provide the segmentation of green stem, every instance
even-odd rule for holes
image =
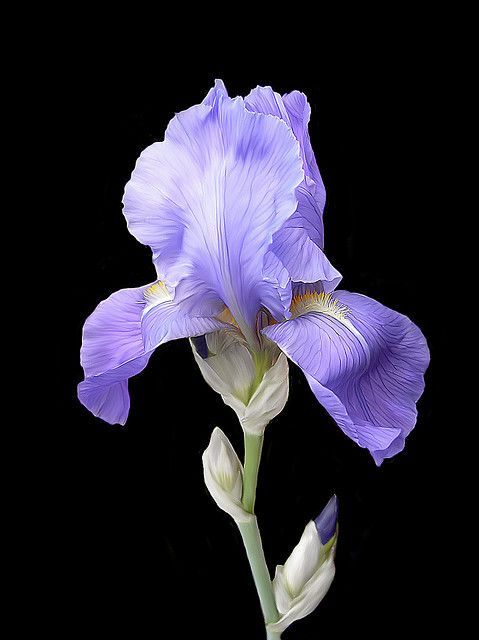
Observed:
[[[254,507],[255,503],[257,482],[263,443],[263,436],[252,435],[245,432],[244,437],[244,448],[245,452],[244,465],[243,488],[242,502],[245,509],[250,513],[254,513]]]
[[[280,633],[272,632],[267,631],[267,640],[281,640],[281,635]]]
[[[272,585],[268,569],[266,564],[256,517],[253,517],[251,521],[244,523],[238,523],[238,527],[240,531],[250,565],[253,577],[260,601],[265,623],[275,622],[280,618],[276,607]]]
[[[253,517],[249,522],[237,524],[244,544],[266,624],[277,621],[280,617],[277,610],[270,576],[265,559],[259,530],[256,517]],[[254,510],[257,482],[263,442],[263,437],[245,433],[244,442],[245,451],[242,502],[245,510],[254,515]],[[267,632],[267,640],[280,640],[280,635]]]

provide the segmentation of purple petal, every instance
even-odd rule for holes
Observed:
[[[329,542],[336,532],[338,513],[337,496],[333,495],[318,517],[314,521],[321,542],[324,546]]]
[[[283,120],[291,127],[290,118],[286,108],[282,97],[269,86],[263,87],[258,86],[245,97],[245,107],[253,112],[265,114],[273,115]]]
[[[313,242],[305,229],[300,227],[294,227],[294,221],[288,221],[280,231],[276,233],[270,253],[274,254],[277,258],[281,269],[285,269],[293,282],[311,283],[322,282],[324,292],[330,293],[337,287],[342,278],[341,274],[336,270],[319,247]],[[265,263],[264,274],[270,276],[269,263]]]
[[[254,111],[277,116],[286,122],[291,128],[300,145],[305,176],[302,184],[297,190],[298,205],[297,210],[274,235],[271,250],[289,272],[291,280],[310,283],[325,280],[324,290],[331,291],[340,283],[341,276],[325,257],[322,250],[324,246],[324,231],[322,217],[326,198],[324,185],[321,178],[311,145],[308,130],[308,125],[311,111],[305,95],[297,91],[287,94],[283,98],[269,87],[258,87],[245,98],[246,107]]]
[[[312,241],[322,250],[324,246],[324,231],[322,219],[318,214],[317,205],[309,189],[302,184],[297,190],[298,208],[296,212],[286,221],[280,231],[275,234],[274,241],[283,229],[287,229],[300,228],[304,230]]]
[[[144,293],[148,286],[138,288],[120,290],[101,303],[85,322],[81,352],[81,361],[85,374],[85,380],[78,385],[78,395],[81,402],[96,416],[100,417],[111,424],[117,423],[124,424],[128,415],[130,403],[127,380],[141,371],[147,364],[150,354],[145,352],[141,329],[141,318],[145,302]]]
[[[384,458],[393,456],[404,447],[405,438],[415,425],[417,413],[416,404],[424,389],[423,376],[429,361],[429,354],[425,338],[417,327],[406,317],[362,295],[341,291],[334,294],[332,299],[348,308],[344,321],[324,312],[313,311],[279,324],[265,328],[263,332],[272,340],[297,364],[302,368],[316,397],[334,418],[342,430],[358,444],[371,452],[377,464],[381,464]]]
[[[225,86],[222,80],[216,78],[215,82],[214,87],[211,88],[202,103],[208,106],[213,106],[218,98],[221,96],[228,97],[228,94]]]
[[[278,296],[281,303],[282,309],[277,309],[277,312],[272,314],[277,318],[289,318],[291,314],[289,310],[292,298],[292,286],[290,274],[278,257],[271,251],[267,251],[264,258],[263,269],[263,279],[273,284],[272,297],[269,304],[265,304],[266,308],[277,307]]]
[[[174,300],[161,303],[146,311],[142,318],[142,331],[144,344],[146,349],[153,349],[166,342],[179,338],[199,336],[228,326],[215,318],[225,307],[216,296],[201,288],[201,284],[194,279],[185,279],[176,287]]]
[[[141,331],[141,317],[145,304],[145,293],[149,285],[143,287],[121,290],[114,293],[107,299],[101,302],[92,314],[87,318],[83,330],[83,341],[80,355],[83,368],[87,377],[96,376],[132,360],[140,355],[144,355],[143,343]]]
[[[273,115],[285,121],[291,128],[296,138],[299,142],[304,167],[305,179],[310,178],[307,182],[314,181],[313,191],[318,203],[318,209],[322,215],[326,197],[324,185],[322,181],[311,144],[308,129],[311,111],[307,98],[303,93],[296,91],[286,94],[282,97],[270,87],[258,87],[245,97],[245,104],[247,108],[254,112]]]
[[[242,99],[229,99],[218,85],[204,104],[195,106],[177,115],[169,124],[164,142],[153,144],[142,153],[125,191],[124,208],[130,231],[142,242],[151,246],[160,278],[175,286],[183,277],[193,275],[209,290],[225,303],[246,335],[252,330],[259,307],[265,306],[277,317],[284,309],[273,282],[264,282],[262,272],[264,258],[274,234],[296,209],[295,191],[303,176],[298,144],[289,127],[278,119],[246,110]]]
[[[308,128],[311,113],[311,109],[306,96],[302,92],[296,91],[283,95],[283,101],[289,116],[292,129],[295,137],[299,140],[304,161],[305,176],[314,183],[314,187],[310,184],[311,191],[317,203],[318,209],[322,216],[326,200],[326,191],[318,167],[311,143]]]
[[[274,246],[276,250],[269,250],[266,255],[263,267],[263,275],[265,280],[274,283],[283,302],[285,310],[284,317],[290,318],[289,308],[292,296],[298,288],[305,287],[308,282],[307,288],[328,293],[332,292],[338,285],[342,278],[341,274],[333,267],[323,252],[312,240],[304,228],[295,226],[295,220],[291,219],[284,224],[282,229],[275,234]],[[277,256],[281,254],[281,259]]]
[[[162,343],[177,338],[207,333],[225,326],[214,318],[200,317],[197,309],[195,317],[188,314],[192,303],[187,299],[161,303],[146,312],[146,303],[145,294],[149,286],[120,290],[101,303],[85,322],[81,352],[81,361],[85,374],[85,380],[78,385],[78,398],[94,415],[103,419],[110,424],[125,423],[129,412],[130,402],[128,390],[128,379],[139,373],[145,368],[154,349]]]

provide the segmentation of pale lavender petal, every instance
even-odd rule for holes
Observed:
[[[288,271],[292,281],[313,283],[324,280],[324,290],[329,292],[335,289],[341,280],[341,276],[325,257],[322,250],[324,246],[324,230],[322,217],[326,198],[325,190],[312,149],[308,131],[308,125],[311,111],[305,94],[295,91],[282,97],[269,87],[257,87],[244,99],[247,107],[256,112],[274,115],[285,121],[291,128],[300,145],[305,176],[303,182],[297,189],[298,206],[296,211],[275,234],[270,249],[279,259],[282,264]]]
[[[298,210],[284,223],[283,227],[290,228],[300,227],[305,229],[310,239],[322,250],[324,246],[324,229],[322,219],[318,214],[317,204],[310,190],[304,184],[299,186],[296,193],[298,201]]]
[[[312,283],[321,282],[326,293],[332,292],[339,284],[342,278],[341,274],[332,265],[318,245],[313,242],[304,228],[291,226],[293,223],[288,221],[279,232],[275,234],[274,242],[269,253],[274,254],[278,259],[280,267],[286,270],[292,282]],[[264,265],[264,273],[271,276],[271,259]]]
[[[214,103],[195,106],[177,115],[169,124],[164,142],[152,145],[142,153],[125,191],[124,204],[130,230],[140,241],[151,246],[159,274],[174,286],[182,278],[193,275],[226,304],[246,335],[255,323],[256,313],[261,306],[271,307],[271,298],[278,297],[273,283],[263,280],[262,271],[264,258],[273,235],[294,212],[297,204],[295,192],[303,177],[298,143],[288,126],[278,119],[247,111],[241,98],[229,99],[218,89],[208,100]]]
[[[290,317],[289,309],[291,302],[292,296],[307,290],[315,290],[330,293],[337,287],[342,278],[341,274],[333,267],[321,249],[313,243],[303,228],[285,227],[276,234],[277,238],[276,244],[279,248],[279,252],[268,251],[265,257],[263,268],[263,275],[264,279],[275,284],[277,291],[284,309],[283,315],[286,319]],[[276,315],[273,309],[275,301],[271,300],[269,308],[276,318],[280,317],[280,309]],[[282,259],[277,258],[280,252]]]
[[[222,80],[216,79],[213,87],[209,91],[207,95],[203,101],[203,104],[210,106],[213,106],[218,98],[221,96],[228,97],[228,94],[225,86]]]
[[[301,154],[305,176],[304,185],[310,192],[315,201],[317,215],[322,228],[322,219],[326,198],[326,193],[311,144],[308,129],[311,111],[307,98],[304,94],[298,91],[294,91],[281,97],[278,93],[274,92],[271,87],[256,87],[245,99],[245,106],[255,112],[273,115],[285,121],[291,128],[300,145]]]
[[[80,355],[80,359],[86,376],[94,376],[116,367],[120,364],[129,361],[143,353],[143,344],[141,332],[141,316],[145,300],[145,292],[149,285],[143,287],[124,289],[116,292],[100,303],[86,321],[83,328],[83,340]]]
[[[145,302],[144,293],[148,286],[137,288],[120,290],[101,303],[85,322],[81,352],[81,361],[85,374],[85,380],[78,385],[78,398],[94,415],[102,418],[111,424],[117,423],[124,424],[128,415],[130,404],[127,379],[141,371],[147,364],[150,354],[145,352],[141,329],[141,318]]]
[[[326,200],[326,191],[318,167],[311,143],[308,128],[311,113],[311,109],[307,99],[306,95],[298,91],[294,91],[283,96],[283,101],[288,114],[293,132],[300,143],[304,160],[305,172],[306,177],[313,181],[315,189],[311,188],[318,206],[318,210],[323,213]]]
[[[405,438],[415,425],[417,413],[416,404],[424,388],[423,376],[430,360],[426,342],[420,330],[406,317],[362,295],[341,291],[333,294],[333,298],[349,309],[344,321],[321,312],[313,311],[279,324],[265,328],[263,332],[272,340],[296,363],[302,368],[316,397],[334,418],[343,431],[359,445],[368,448],[378,464],[403,448]]]
[[[269,302],[266,306],[275,318],[289,318],[291,314],[289,310],[292,298],[292,284],[290,274],[278,257],[272,251],[268,251],[265,255],[263,267],[263,279],[268,282],[272,283],[275,287],[271,290],[271,294]]]
[[[154,349],[159,345],[175,339],[187,337],[196,337],[228,326],[215,317],[224,309],[224,304],[212,293],[202,288],[200,283],[191,278],[182,281],[176,289],[174,300],[157,305],[146,311],[142,318],[142,331],[144,344],[146,349]]]
[[[273,115],[283,120],[291,127],[291,121],[282,97],[269,86],[263,87],[258,86],[245,97],[245,104],[248,109],[254,112]]]
[[[102,419],[110,424],[125,424],[128,417],[130,406],[130,398],[128,390],[128,379],[140,373],[147,365],[151,352],[150,353],[139,356],[124,364],[96,376],[86,377],[78,386],[78,397],[80,401],[93,415]]]
[[[128,379],[144,370],[154,349],[162,343],[176,338],[204,334],[225,326],[214,318],[201,317],[200,310],[196,309],[196,316],[190,316],[191,302],[187,299],[183,301],[175,297],[176,302],[159,303],[145,314],[146,306],[145,292],[150,285],[133,289],[125,289],[117,292],[101,303],[85,322],[81,352],[81,361],[85,374],[85,380],[78,385],[78,398],[94,415],[103,419],[111,424],[125,424],[129,412],[130,402],[128,390]],[[156,322],[150,322],[154,316]]]

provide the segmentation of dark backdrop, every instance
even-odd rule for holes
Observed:
[[[68,289],[58,333],[54,461],[46,470],[54,520],[50,569],[56,583],[55,606],[65,617],[66,637],[77,629],[85,636],[93,629],[112,637],[197,637],[196,629],[204,629],[207,638],[263,638],[260,611],[239,536],[232,521],[214,505],[203,484],[201,458],[214,425],[221,426],[241,452],[241,434],[234,415],[204,382],[195,365],[186,339],[161,346],[144,372],[130,381],[131,413],[126,427],[110,426],[91,416],[76,400],[76,386],[82,376],[78,355],[83,321],[100,301],[118,288],[139,286],[155,277],[148,250],[128,234],[121,207],[122,192],[142,148],[161,138],[173,113],[200,102],[216,77],[223,78],[231,95],[246,95],[256,84],[269,85],[281,93],[300,88],[312,104],[311,138],[327,191],[325,218],[326,252],[343,276],[342,288],[367,294],[411,317],[427,336],[432,356],[425,393],[419,404],[419,421],[403,453],[377,468],[368,453],[346,438],[314,398],[300,371],[291,365],[290,399],[284,412],[267,428],[256,508],[270,568],[284,562],[308,520],[316,516],[334,491],[339,496],[340,532],[335,583],[316,612],[287,631],[286,637],[307,639],[354,632],[375,637],[430,628],[443,590],[441,581],[445,523],[443,479],[450,474],[451,457],[434,404],[441,394],[441,327],[434,309],[439,288],[436,231],[445,206],[441,195],[446,174],[441,159],[441,64],[416,48],[396,55],[395,48],[341,57],[338,50],[287,63],[282,56],[249,55],[234,62],[218,52],[193,52],[183,63],[170,51],[149,49],[149,65],[145,65],[141,49],[126,51],[121,41],[100,56],[87,54],[88,42],[61,75],[55,114],[61,124],[58,152],[62,162],[62,226],[54,242]]]

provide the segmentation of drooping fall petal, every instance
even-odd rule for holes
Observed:
[[[424,337],[418,328],[406,317],[365,296],[340,290],[329,297],[323,294],[307,295],[297,303],[297,316],[285,322],[268,327],[263,330],[304,372],[314,394],[336,421],[343,431],[359,445],[368,448],[377,464],[401,450],[408,434],[416,424],[416,404],[424,388],[424,373],[429,363],[429,354]]]
[[[203,334],[219,329],[224,325],[215,318],[204,314],[199,308],[192,314],[188,297],[182,297],[180,286],[174,300],[162,282],[142,287],[118,291],[102,302],[98,306],[85,322],[81,352],[81,361],[86,377],[78,386],[79,400],[95,415],[112,424],[126,422],[130,406],[128,379],[138,374],[145,368],[152,353],[157,346],[172,339]],[[155,323],[149,323],[152,313],[155,317]]]

